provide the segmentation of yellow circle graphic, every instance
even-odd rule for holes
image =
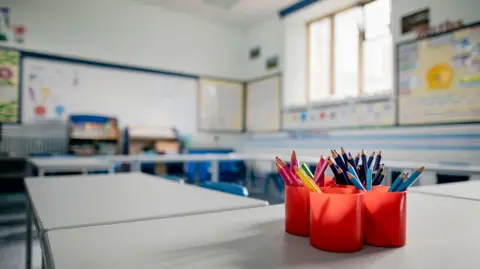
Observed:
[[[430,68],[430,69],[427,74],[427,78],[428,86],[429,90],[435,90],[448,89],[452,86],[451,85],[453,78],[453,72],[452,67],[448,64],[438,64]]]

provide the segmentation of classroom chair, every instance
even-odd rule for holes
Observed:
[[[283,193],[284,191],[284,187],[283,178],[282,180],[278,172],[271,172],[269,173],[268,173],[265,179],[264,189],[264,193],[267,194],[269,194],[270,187],[270,183],[272,180],[274,184],[277,192],[275,195],[279,195]]]
[[[246,187],[231,183],[223,182],[217,182],[207,181],[205,182],[201,182],[200,185],[201,187],[205,188],[219,191],[245,197],[248,197],[249,195],[248,191]]]

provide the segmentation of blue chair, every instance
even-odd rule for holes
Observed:
[[[248,197],[249,195],[247,188],[236,184],[223,182],[217,182],[207,181],[205,182],[201,182],[200,185],[201,187],[205,188],[219,191],[245,197]]]
[[[276,189],[277,192],[281,194],[282,193],[284,192],[284,184],[283,180],[277,172],[269,172],[265,179],[264,190],[264,191],[267,195],[269,192],[269,190],[270,182],[273,181],[275,185]]]

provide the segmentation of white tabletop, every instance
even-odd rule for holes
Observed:
[[[85,169],[89,170],[100,169],[109,169],[111,165],[109,161],[102,159],[94,157],[34,157],[28,159],[29,162],[38,168],[48,171],[48,172],[73,171],[81,170]]]
[[[410,188],[410,192],[425,193],[439,195],[449,196],[458,198],[462,198],[476,200],[480,200],[480,181],[475,180],[473,181],[461,182],[444,184],[430,185],[414,187]]]
[[[189,185],[181,184],[157,177],[139,173],[120,173],[122,174],[77,176],[66,176],[37,178],[26,178],[25,183],[29,197],[32,202],[35,214],[40,223],[40,228],[46,230],[105,224],[139,220],[170,217],[255,207],[268,205],[265,201],[242,197]]]
[[[417,269],[433,268],[440,269],[463,268],[461,269],[478,268],[478,246],[480,242],[480,202],[466,200],[410,193],[408,199],[408,221],[407,244],[404,248],[392,249],[366,247],[360,252],[349,254],[336,254],[321,251],[310,246],[309,239],[285,234],[284,229],[284,206],[280,205],[243,210],[166,219],[73,229],[51,231],[46,234],[49,245],[49,262],[53,261],[55,269],[103,269],[107,268],[124,269],[182,268],[209,269],[213,268],[236,269],[259,268],[336,269],[340,268],[349,269],[369,268],[376,269],[398,269],[402,268]]]

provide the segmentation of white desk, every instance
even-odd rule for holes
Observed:
[[[409,191],[417,193],[423,193],[460,198],[475,200],[480,200],[480,181],[476,180],[476,181],[469,180],[471,181],[463,182],[433,185],[414,187],[410,188]]]
[[[35,157],[28,159],[29,163],[36,167],[37,167],[39,176],[44,176],[46,172],[81,172],[86,175],[89,171],[107,170],[111,173],[113,173],[113,164],[106,160],[94,157]]]
[[[269,205],[266,201],[237,196],[189,185],[181,184],[149,175],[138,173],[122,173],[107,175],[69,176],[47,177],[42,178],[36,177],[24,179],[30,206],[27,215],[27,269],[30,263],[29,258],[31,247],[31,227],[32,217],[36,220],[37,228],[40,238],[47,231],[51,230],[135,221],[165,218],[180,216],[263,206]]]
[[[480,240],[478,229],[480,225],[480,203],[473,201],[420,194],[408,194],[408,223],[407,244],[404,248],[390,249],[366,247],[361,252],[349,254],[339,254],[324,252],[309,246],[309,239],[285,234],[284,229],[284,205],[218,213],[113,225],[49,231],[45,237],[49,255],[48,261],[56,269],[103,269],[108,268],[123,269],[182,268],[209,269],[213,268],[234,269],[260,268],[333,269],[337,268],[354,269],[364,268],[381,269],[423,269],[428,268],[443,269],[460,268],[465,269],[478,268],[478,247]]]

